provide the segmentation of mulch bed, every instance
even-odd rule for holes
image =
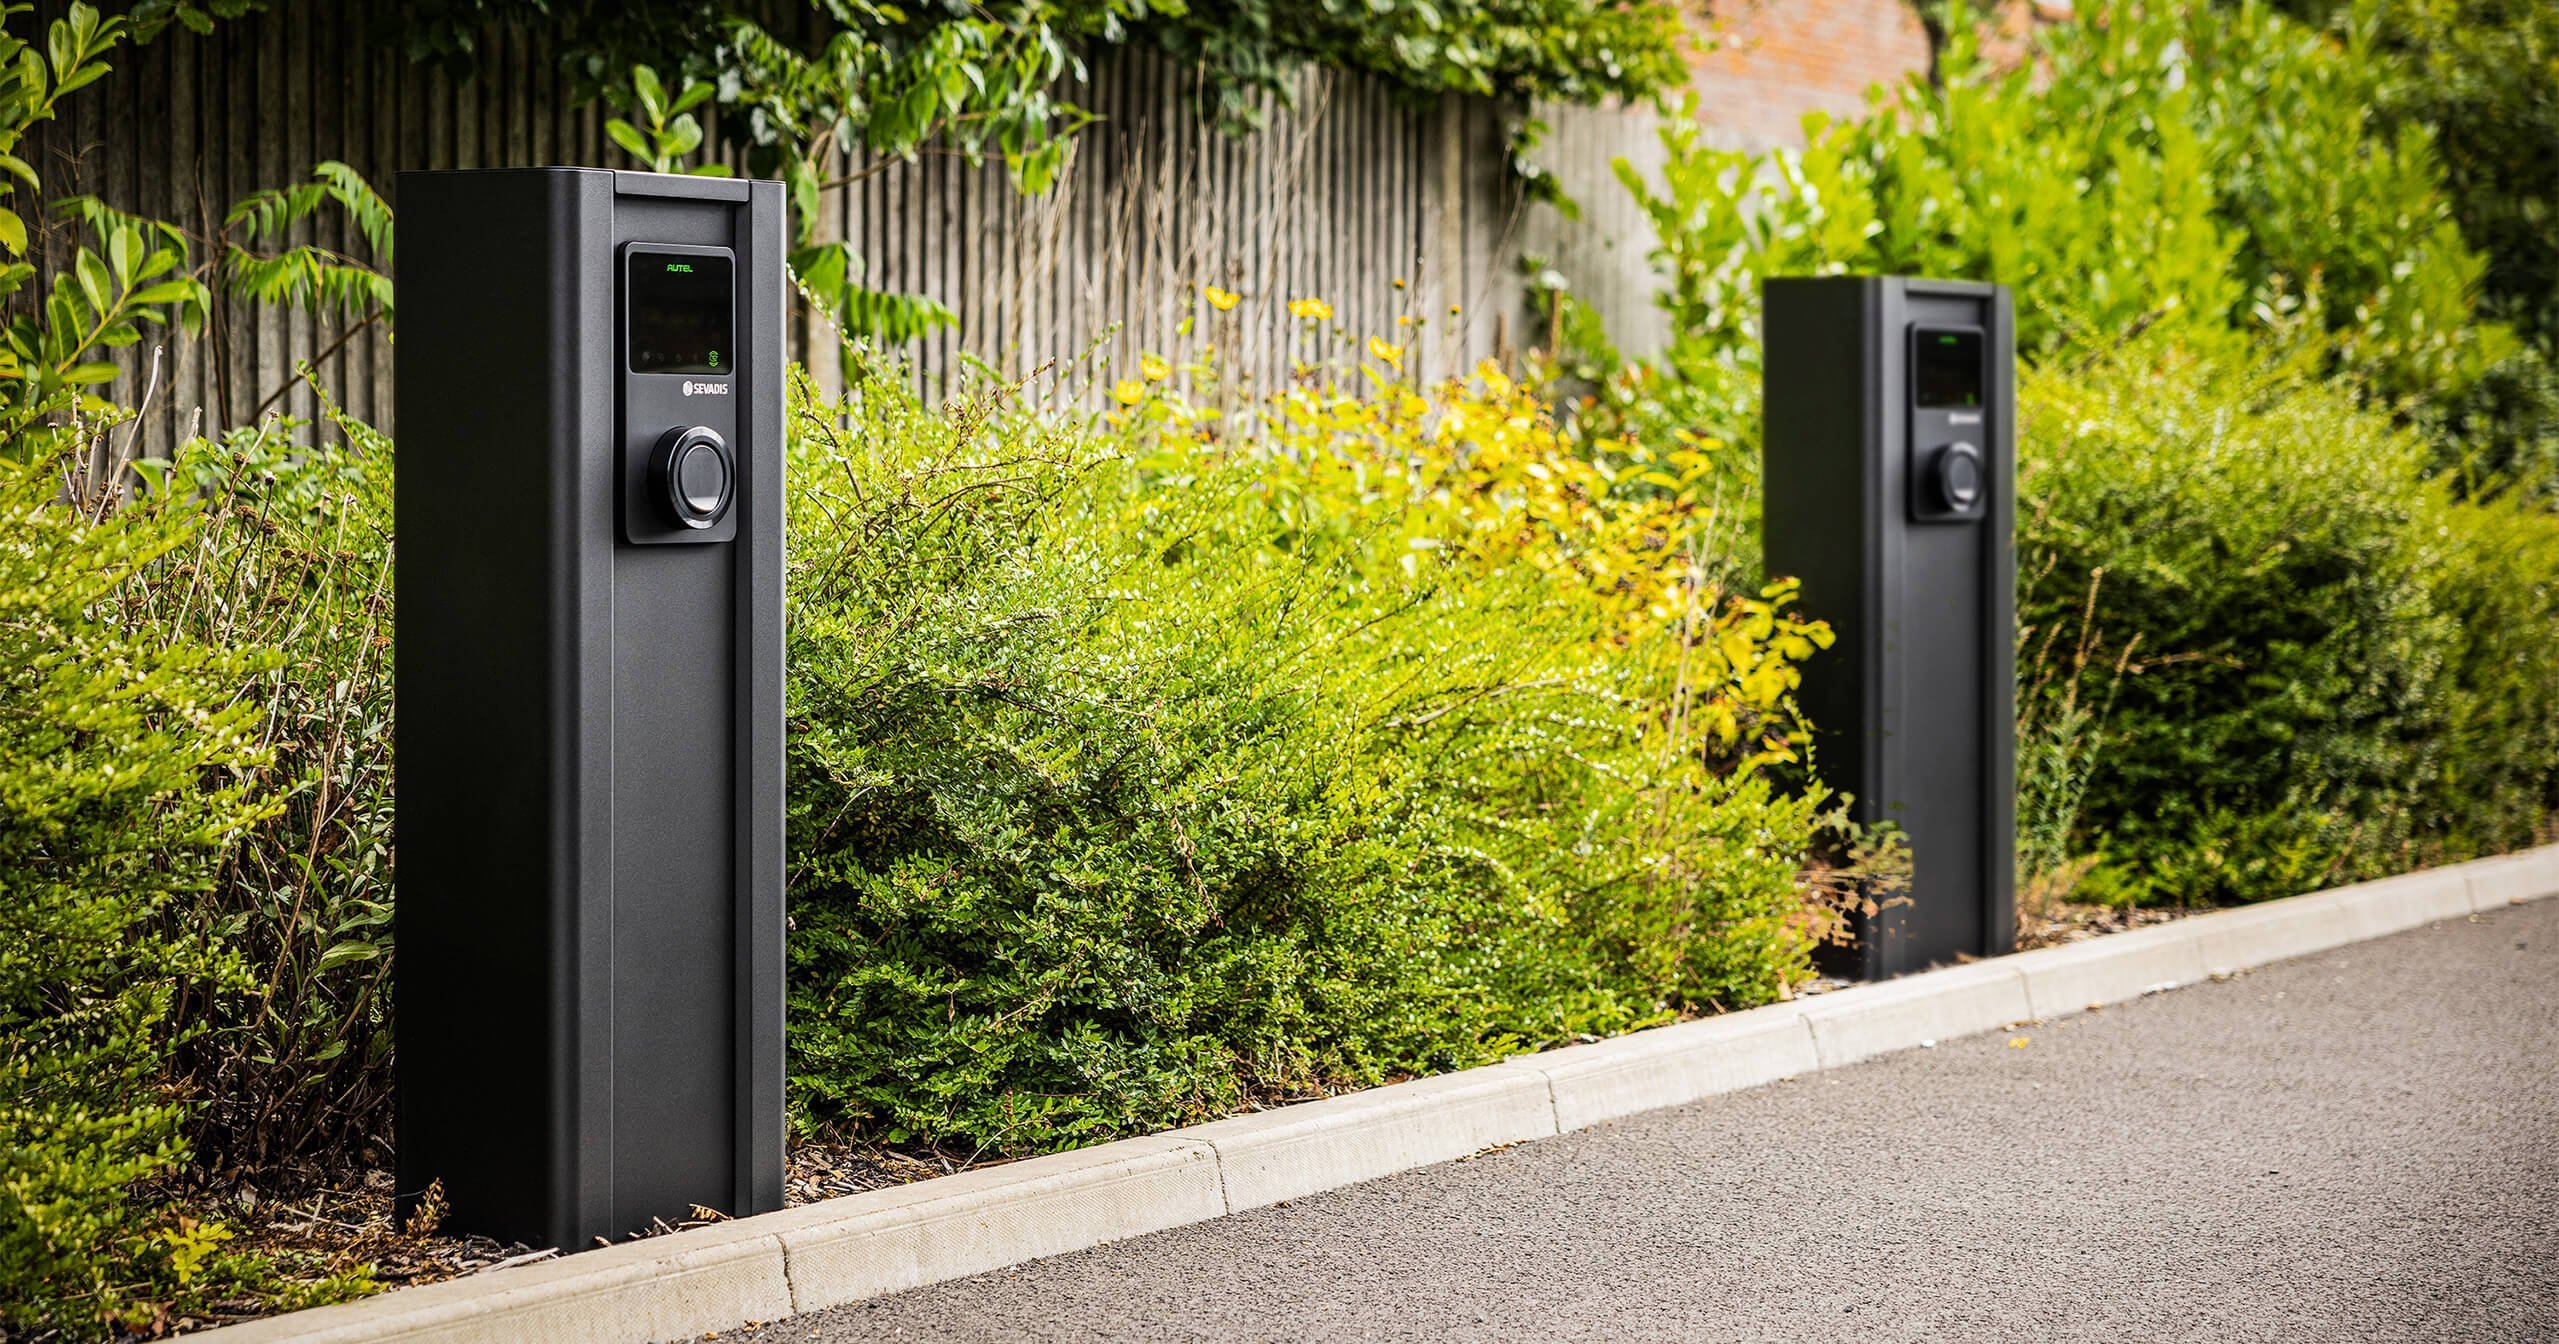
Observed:
[[[2204,911],[2191,909],[2122,907],[2055,903],[2040,915],[2020,915],[2016,950],[2022,951],[2071,943],[2105,935],[2168,923]]]

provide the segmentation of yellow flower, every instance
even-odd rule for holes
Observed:
[[[1371,336],[1367,342],[1368,351],[1374,357],[1400,370],[1403,348],[1399,345],[1389,343],[1379,337]]]
[[[1140,371],[1147,382],[1160,381],[1168,377],[1172,371],[1171,366],[1164,359],[1152,354],[1143,355],[1140,364]]]
[[[1288,311],[1294,316],[1302,319],[1318,321],[1329,320],[1334,314],[1328,302],[1321,299],[1308,297],[1291,300],[1288,305]]]
[[[1204,294],[1211,306],[1220,312],[1232,310],[1240,301],[1241,295],[1237,292],[1226,290],[1212,284],[1204,286]]]
[[[1128,406],[1134,406],[1145,399],[1146,393],[1142,384],[1135,380],[1122,379],[1116,383],[1113,390],[1113,397],[1122,404]]]

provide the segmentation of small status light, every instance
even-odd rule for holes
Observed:
[[[720,364],[720,354],[715,350],[708,353],[707,363],[712,367],[717,368]]]

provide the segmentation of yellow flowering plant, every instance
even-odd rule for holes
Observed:
[[[1144,434],[1138,460],[1158,475],[1196,472],[1212,461],[1248,464],[1284,536],[1328,535],[1359,553],[1372,578],[1412,587],[1442,581],[1452,569],[1480,574],[1521,568],[1537,576],[1548,601],[1587,607],[1609,659],[1642,672],[1640,713],[1723,769],[1796,761],[1808,734],[1791,701],[1802,662],[1833,639],[1828,625],[1796,614],[1792,580],[1735,592],[1713,491],[1723,444],[1688,433],[1656,445],[1625,436],[1588,446],[1575,441],[1536,392],[1487,360],[1469,376],[1418,388],[1400,379],[1402,348],[1373,338],[1366,349],[1389,368],[1362,366],[1354,378],[1312,377],[1254,406],[1241,425],[1159,387],[1119,423]]]

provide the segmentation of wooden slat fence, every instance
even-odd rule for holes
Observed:
[[[912,350],[919,377],[938,385],[967,354],[1015,374],[1096,348],[1113,377],[1142,350],[1182,356],[1214,341],[1224,368],[1268,386],[1318,350],[1284,306],[1294,296],[1326,298],[1349,336],[1412,334],[1409,367],[1439,375],[1506,351],[1522,320],[1517,238],[1526,211],[1505,174],[1507,110],[1487,100],[1452,97],[1418,105],[1371,78],[1308,68],[1293,79],[1291,105],[1268,105],[1266,130],[1237,138],[1198,115],[1198,71],[1150,50],[1109,50],[1096,55],[1090,86],[1067,95],[1100,113],[1053,192],[1024,199],[993,165],[973,167],[946,153],[875,166],[830,198],[822,230],[854,241],[876,286],[927,294],[955,308],[961,321]],[[199,259],[216,253],[227,207],[258,189],[300,181],[324,158],[349,162],[397,204],[393,173],[402,168],[562,164],[633,167],[602,135],[603,109],[570,103],[567,77],[523,36],[491,32],[477,76],[458,82],[371,39],[363,5],[277,0],[268,12],[122,51],[113,75],[68,99],[63,120],[40,129],[27,147],[50,200],[87,192],[122,210],[179,224],[195,238]],[[316,406],[293,372],[312,360],[324,387],[353,415],[390,429],[390,348],[382,333],[296,312],[231,305],[197,339],[173,338],[162,352],[149,439],[254,422],[264,409],[309,417]],[[1176,333],[1202,282],[1244,293],[1237,310]],[[303,231],[309,241],[362,254],[352,226],[329,212]],[[115,397],[140,399],[155,343],[128,349]],[[828,354],[832,336],[803,310],[793,332],[800,354]],[[60,0],[48,0],[18,25],[49,21]],[[59,249],[68,226],[55,219],[50,246]]]

